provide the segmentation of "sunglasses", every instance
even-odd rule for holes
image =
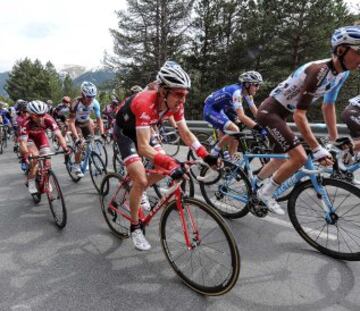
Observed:
[[[86,99],[94,99],[96,97],[94,96],[85,96]]]
[[[260,87],[260,84],[258,83],[254,83],[250,85],[257,87]]]

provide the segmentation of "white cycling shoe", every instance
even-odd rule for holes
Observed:
[[[29,179],[28,182],[28,190],[30,194],[34,194],[38,193],[38,190],[36,186],[35,179]]]
[[[261,190],[263,189],[261,188],[258,192],[257,197],[258,195],[258,199],[264,203],[269,210],[270,211],[276,214],[281,216],[285,215],[285,212],[280,206],[277,202],[272,196],[273,195],[267,196],[269,195],[264,195]]]
[[[78,178],[79,177],[84,177],[84,176],[83,172],[82,172],[79,164],[74,164],[72,170]]]
[[[132,240],[135,248],[142,251],[146,251],[151,249],[151,245],[150,244],[146,239],[141,229],[135,229],[131,234]]]

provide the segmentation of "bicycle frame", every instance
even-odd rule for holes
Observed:
[[[177,208],[181,222],[185,241],[188,249],[193,249],[195,246],[191,243],[188,226],[187,226],[184,213],[184,209],[181,201],[182,201],[183,192],[181,188],[181,181],[173,181],[171,187],[165,192],[163,196],[146,216],[140,206],[138,212],[139,218],[143,225],[147,226],[151,221],[153,217],[157,214],[159,210],[166,206],[170,202],[173,197],[175,197],[176,203]],[[129,182],[130,178],[127,176],[119,185],[117,190],[112,197],[110,203],[108,207],[115,213],[119,214],[130,222],[131,222],[131,216],[127,213],[113,206],[114,198],[117,194],[119,190],[124,184]],[[197,241],[201,240],[198,228],[196,223],[189,210],[188,210],[191,222],[191,226],[192,232],[197,236]],[[169,172],[163,170],[151,169],[147,169],[146,172],[148,174],[154,174],[161,175],[165,177],[169,176]]]
[[[334,211],[331,201],[325,189],[319,182],[319,174],[326,169],[322,170],[317,169],[314,165],[313,161],[310,154],[303,168],[299,170],[293,175],[280,185],[278,189],[274,193],[274,198],[280,198],[283,193],[290,189],[305,178],[305,177],[309,177],[316,192],[320,195],[321,200],[321,202],[326,204],[322,204],[325,214],[326,219],[330,219],[329,214]],[[245,167],[247,170],[251,186],[252,192],[256,192],[255,178],[250,167],[250,159],[257,158],[269,158],[284,159],[288,159],[288,154],[254,154],[245,152],[243,155],[243,159],[234,164],[241,167],[241,168]],[[244,198],[244,196],[231,195],[231,197],[244,203],[248,202],[248,198]],[[229,195],[228,193],[225,195]]]

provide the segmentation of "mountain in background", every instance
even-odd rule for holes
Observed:
[[[78,65],[68,64],[66,65],[65,65],[59,70],[59,74],[61,79],[65,79],[66,75],[68,74],[73,80],[75,79],[84,73],[85,73],[86,69],[86,67]]]
[[[114,79],[115,77],[115,73],[109,69],[105,68],[98,67],[91,70],[85,72],[73,80],[73,81],[75,85],[79,85],[84,81],[89,81],[93,83],[98,86],[110,81]]]
[[[64,67],[58,72],[61,79],[65,78],[68,73],[72,79],[75,86],[79,86],[83,81],[89,81],[94,83],[98,87],[106,84],[112,81],[115,77],[115,73],[109,69],[102,67],[98,67],[87,70],[85,67],[77,65],[64,65]],[[8,95],[4,89],[4,87],[9,75],[9,71],[7,72],[0,73],[0,96],[8,97]]]
[[[5,84],[7,79],[8,79],[9,73],[9,71],[7,72],[0,73],[0,96],[8,97],[8,95],[6,91],[4,89]]]

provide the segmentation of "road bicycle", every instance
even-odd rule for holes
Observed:
[[[360,260],[360,189],[349,183],[336,179],[325,177],[326,169],[321,168],[313,162],[311,153],[308,149],[308,158],[303,168],[297,172],[282,184],[272,195],[279,201],[287,201],[287,207],[290,220],[296,230],[304,240],[317,250],[336,259],[351,260]],[[263,202],[256,197],[258,188],[255,177],[250,165],[250,158],[275,158],[284,159],[288,156],[284,154],[257,154],[244,152],[242,159],[235,163],[224,161],[224,168],[218,172],[210,171],[206,167],[201,174],[200,181],[201,192],[206,202],[227,218],[242,218],[250,212],[257,217],[264,217],[268,214],[268,210]],[[244,134],[233,134],[241,141]]]
[[[139,218],[144,228],[148,225],[159,210],[164,208],[160,218],[160,240],[163,251],[171,267],[187,286],[204,295],[221,295],[231,290],[238,278],[240,270],[240,255],[233,235],[225,221],[217,212],[201,201],[185,196],[181,188],[181,181],[173,181],[169,189],[157,203],[151,207],[151,211],[146,214],[140,206],[139,211]],[[107,224],[113,233],[120,238],[127,238],[131,235],[129,230],[131,218],[128,200],[131,183],[129,176],[124,177],[116,173],[110,173],[103,179],[101,187],[101,210]],[[147,170],[147,173],[169,176],[169,171],[159,170]],[[195,163],[186,162],[190,166]]]
[[[35,179],[36,186],[39,192],[31,195],[35,204],[40,203],[42,195],[44,193],[47,197],[51,213],[55,222],[56,226],[61,229],[65,227],[67,222],[67,213],[66,206],[62,191],[60,185],[56,176],[54,172],[51,168],[51,164],[50,160],[52,156],[59,154],[63,154],[65,152],[61,151],[60,152],[50,153],[45,155],[33,156],[29,157],[29,160],[33,160],[37,162],[38,167],[37,172]]]
[[[101,157],[97,152],[96,144],[94,145],[94,136],[89,136],[82,147],[81,161],[80,166],[81,172],[85,175],[89,169],[92,182],[97,192],[100,192],[100,187],[102,179],[107,173],[106,166]],[[72,150],[71,154],[66,157],[65,165],[68,173],[71,179],[75,182],[79,182],[82,177],[77,176],[74,171],[75,157],[75,150],[72,146],[68,146]]]

